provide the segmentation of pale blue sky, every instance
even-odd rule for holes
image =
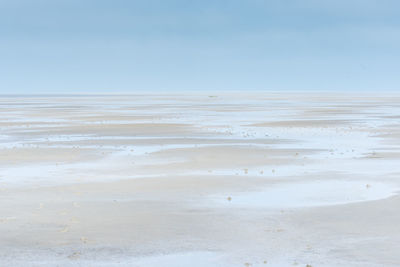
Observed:
[[[400,1],[392,0],[229,0],[142,0],[0,0],[0,93],[97,93],[163,91],[261,90],[265,91],[298,90],[329,90],[333,91],[354,90],[370,91],[385,90],[400,91]]]

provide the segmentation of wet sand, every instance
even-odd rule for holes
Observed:
[[[172,95],[0,97],[0,266],[313,266],[400,266],[400,261],[400,195],[400,95],[306,94],[261,93],[243,94],[224,93],[216,95]]]

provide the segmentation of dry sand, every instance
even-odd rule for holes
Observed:
[[[400,96],[305,94],[259,94],[182,95],[79,96],[0,97],[0,266],[313,266],[400,266],[400,195]]]

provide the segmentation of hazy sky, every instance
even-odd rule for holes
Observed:
[[[197,0],[12,0],[0,0],[0,93],[40,93],[128,92],[196,90],[334,90],[400,90],[400,1],[393,0]]]

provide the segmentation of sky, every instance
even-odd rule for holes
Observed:
[[[0,0],[0,94],[68,93],[129,93],[191,91],[347,91],[400,91],[400,1],[394,0],[179,0]]]

